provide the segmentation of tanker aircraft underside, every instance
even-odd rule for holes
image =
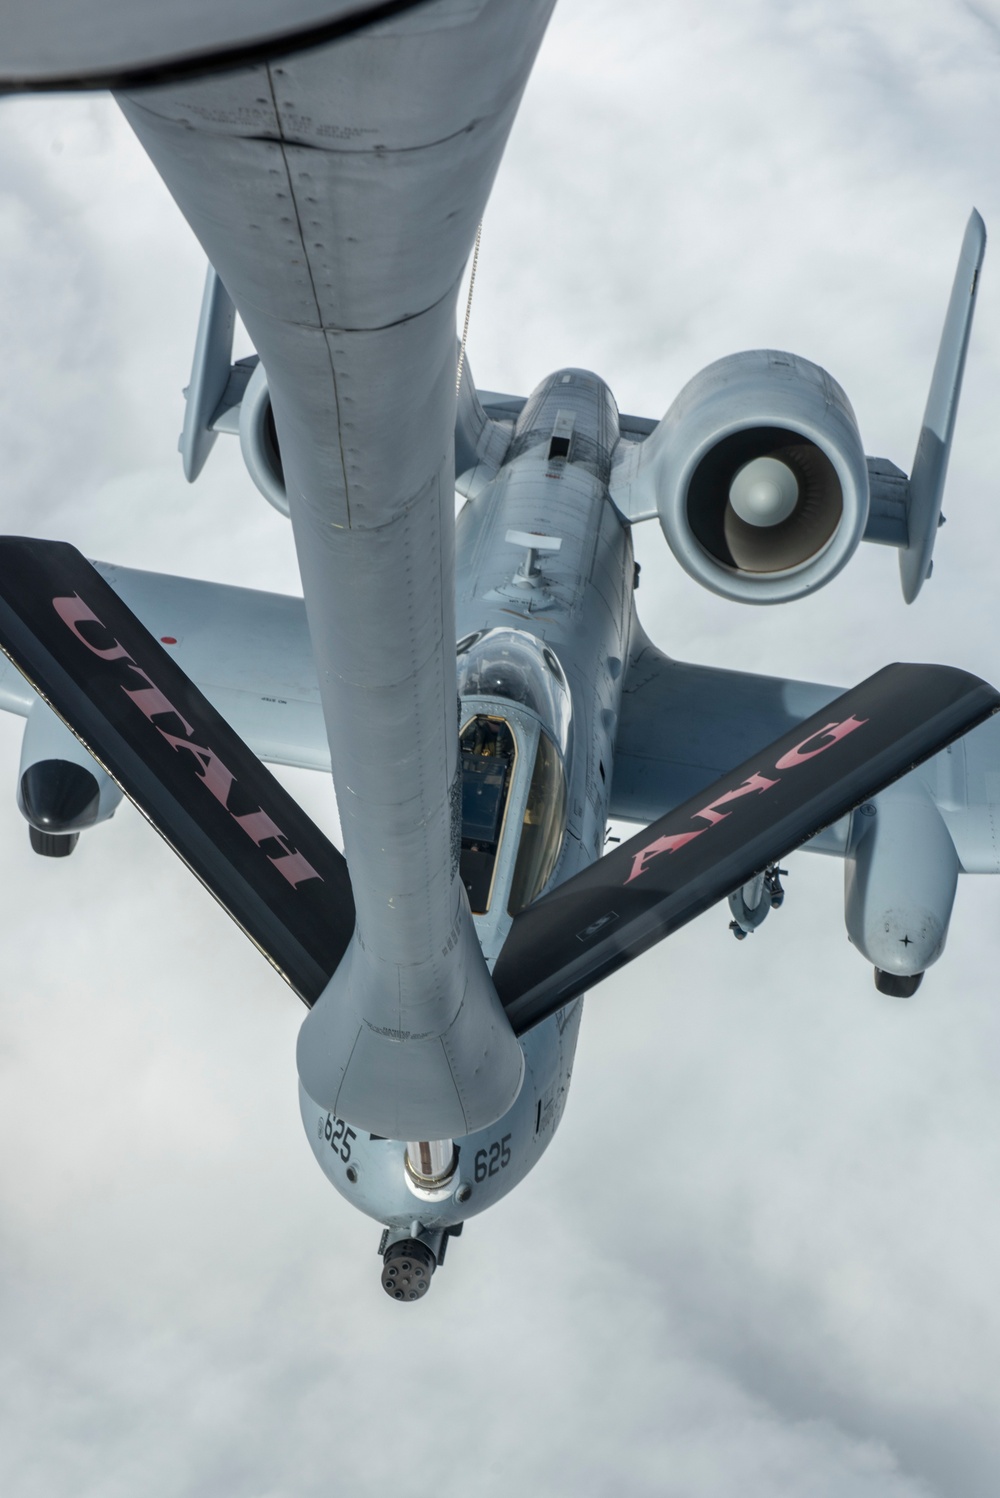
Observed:
[[[959,873],[1000,872],[992,829],[1000,795],[1000,696],[979,679],[950,666],[891,665],[849,690],[672,661],[647,638],[637,616],[631,526],[656,516],[677,562],[708,589],[740,602],[778,604],[824,586],[866,541],[896,548],[907,603],[928,578],[986,237],[976,212],[967,226],[911,474],[865,452],[849,400],[834,378],[804,358],[770,349],[732,354],[692,377],[661,420],[622,415],[607,384],[585,369],[557,369],[528,396],[478,392],[454,331],[458,286],[552,2],[528,0],[514,29],[504,0],[448,0],[374,7],[300,0],[275,32],[265,5],[218,6],[203,48],[182,44],[169,4],[152,16],[123,0],[114,54],[70,24],[62,48],[45,42],[48,0],[15,26],[0,76],[8,88],[108,85],[209,257],[180,447],[187,479],[197,479],[220,432],[238,436],[251,478],[292,524],[304,594],[296,599],[89,561],[66,542],[0,538],[0,707],[26,718],[16,798],[38,855],[61,858],[129,797],[308,1006],[297,1047],[302,1121],[321,1169],[350,1202],[382,1224],[382,1285],[396,1301],[422,1298],[452,1236],[524,1178],[553,1138],[566,1102],[585,991],[720,900],[740,940],[782,903],[781,860],[798,847],[844,859],[846,929],[884,994],[911,997],[944,946]],[[269,773],[267,763],[333,773],[345,846],[342,854]],[[232,363],[237,312],[259,352]],[[642,829],[605,854],[610,817]]]

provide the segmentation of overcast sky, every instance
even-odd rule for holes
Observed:
[[[420,1306],[399,1308],[378,1287],[377,1226],[352,1211],[318,1172],[298,1121],[294,1051],[301,1006],[129,807],[61,863],[35,858],[14,802],[21,722],[0,723],[0,921],[0,1491],[15,1498],[319,1498],[319,1494],[675,1498],[992,1498],[1000,1488],[1000,1001],[1000,884],[963,879],[946,954],[910,1004],[883,998],[844,935],[841,865],[801,854],[791,859],[786,906],[748,943],[733,942],[723,909],[708,914],[589,999],[569,1109],[550,1154],[514,1197],[470,1226]],[[625,410],[658,417],[687,379],[716,356],[751,346],[786,347],[829,368],[853,401],[867,450],[909,467],[965,219],[974,203],[1000,238],[1000,5],[994,0],[631,0],[564,0],[541,53],[487,216],[468,350],[479,386],[524,392],[561,364],[602,373]],[[288,526],[264,504],[223,439],[196,487],[185,486],[176,449],[204,269],[200,250],[108,99],[16,100],[0,106],[3,530],[71,539],[92,557],[294,592],[298,581]],[[946,660],[998,681],[1000,279],[992,251],[987,258],[933,580],[913,609],[901,603],[895,555],[870,546],[818,597],[767,611],[724,603],[681,574],[654,524],[639,537],[641,618],[661,647],[680,658],[848,684],[893,659]],[[334,815],[329,783],[303,774],[288,781],[319,819]]]

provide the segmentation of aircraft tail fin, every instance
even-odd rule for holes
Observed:
[[[909,483],[908,514],[908,545],[899,552],[902,591],[906,603],[913,603],[930,572],[967,351],[986,244],[986,230],[982,217],[974,209],[967,225],[943,328]]]
[[[7,536],[0,539],[0,647],[305,1002],[311,1006],[326,985],[353,936],[355,913],[346,861],[88,561],[70,544]]]
[[[890,665],[835,700],[689,800],[516,915],[492,975],[516,1034],[522,1033],[783,858],[802,843],[1000,709],[1000,694],[976,677],[943,665]]]

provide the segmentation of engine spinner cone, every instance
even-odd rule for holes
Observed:
[[[747,524],[759,527],[771,527],[787,519],[795,509],[799,499],[799,483],[792,469],[785,463],[773,456],[763,456],[751,460],[737,471],[730,486],[729,502],[737,516]]]

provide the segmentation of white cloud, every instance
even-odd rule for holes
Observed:
[[[329,1191],[301,1138],[294,1086],[295,1001],[154,836],[127,809],[62,865],[32,858],[13,800],[19,725],[0,723],[7,806],[2,822],[4,977],[0,990],[0,1485],[18,1498],[351,1493],[724,1495],[993,1495],[1000,1476],[997,1159],[1000,1130],[997,888],[964,880],[947,953],[910,1006],[884,1001],[844,937],[839,866],[797,856],[784,911],[741,947],[714,911],[590,999],[570,1108],[557,1143],[525,1187],[456,1243],[428,1301],[401,1314],[377,1288],[376,1231]],[[997,7],[960,4],[635,3],[626,10],[574,0],[554,20],[487,215],[469,349],[481,385],[525,391],[558,364],[585,363],[608,378],[623,408],[656,416],[698,367],[742,346],[788,346],[831,369],[854,402],[867,448],[909,465],[963,224],[973,202],[999,226]],[[221,442],[196,488],[184,486],[175,449],[200,293],[201,253],[107,100],[8,100],[0,111],[0,272],[5,288],[4,529],[62,536],[115,561],[293,589],[292,541]],[[995,437],[1000,367],[997,278],[988,254],[935,576],[913,610],[901,604],[893,554],[868,547],[823,594],[782,609],[751,611],[707,595],[677,570],[656,528],[641,535],[640,615],[660,645],[682,658],[846,683],[893,659],[944,659],[997,679]]]

